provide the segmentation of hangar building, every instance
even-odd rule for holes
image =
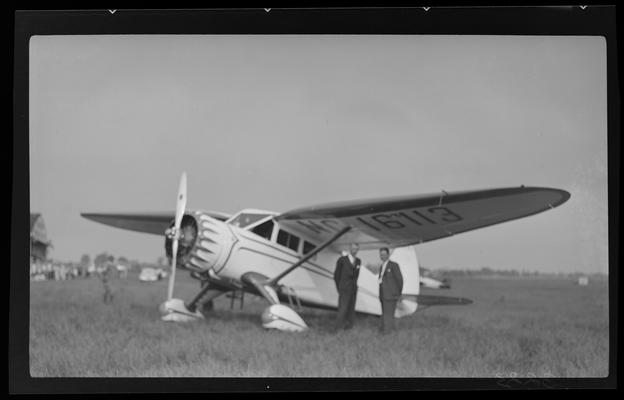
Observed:
[[[40,213],[30,213],[30,254],[31,262],[36,261],[45,261],[47,258],[47,253],[48,249],[51,245],[51,241],[47,237],[47,233],[43,219]]]

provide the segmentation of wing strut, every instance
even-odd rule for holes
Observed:
[[[327,247],[333,243],[342,236],[350,230],[351,230],[351,226],[346,226],[329,239],[310,252],[286,270],[280,274],[268,281],[267,284],[272,285],[276,285],[278,282],[280,280],[295,269],[313,257]]]

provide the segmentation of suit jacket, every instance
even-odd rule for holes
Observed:
[[[382,279],[380,286],[380,300],[398,300],[401,296],[403,285],[403,278],[398,264],[392,261],[388,261]]]
[[[348,256],[342,256],[337,261],[334,273],[334,278],[338,291],[354,289],[357,288],[357,283],[361,261],[358,257],[355,258],[355,264],[351,264]]]

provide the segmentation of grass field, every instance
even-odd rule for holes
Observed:
[[[103,287],[98,279],[67,281],[32,282],[30,286],[30,370],[33,377],[307,377],[603,377],[608,375],[608,281],[594,281],[584,288],[569,280],[548,278],[473,279],[454,279],[452,290],[427,291],[431,293],[467,297],[475,300],[472,305],[431,307],[398,321],[398,332],[385,336],[378,336],[378,317],[360,315],[353,330],[335,334],[331,332],[334,312],[306,309],[300,313],[311,329],[298,334],[264,330],[260,325],[260,314],[266,305],[262,299],[246,294],[244,309],[230,309],[230,299],[223,296],[215,300],[215,311],[204,321],[188,324],[174,324],[161,322],[158,307],[166,294],[166,281],[151,283],[139,282],[135,274],[125,280],[113,280],[114,302],[107,305],[102,302]],[[198,283],[182,273],[176,283],[175,297],[190,299],[198,289]]]

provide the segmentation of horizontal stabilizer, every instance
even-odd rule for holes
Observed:
[[[466,298],[456,297],[443,296],[431,295],[415,295],[416,299],[419,306],[449,305],[466,305],[474,303],[472,300]]]

